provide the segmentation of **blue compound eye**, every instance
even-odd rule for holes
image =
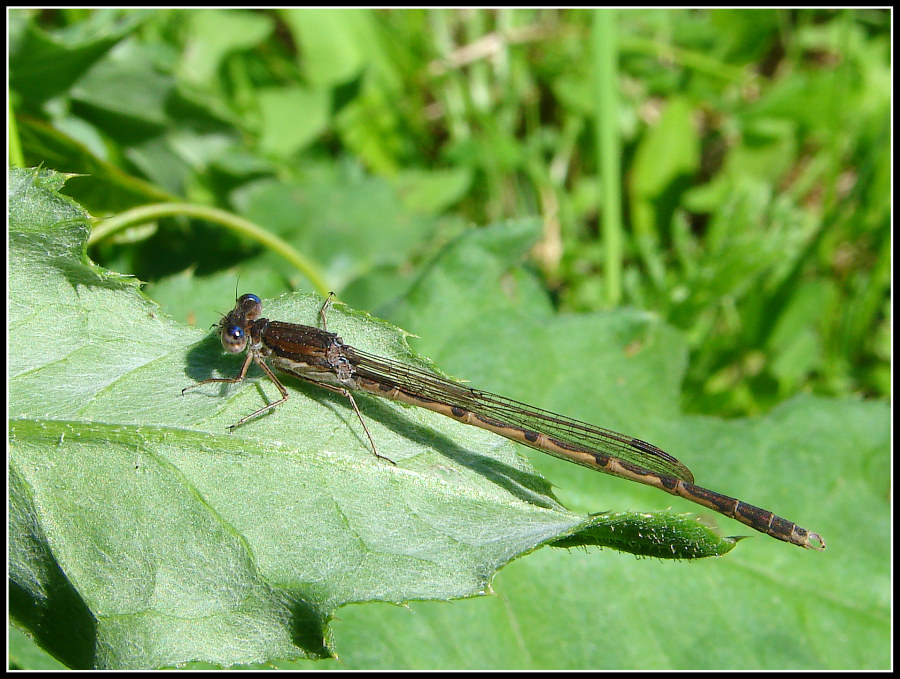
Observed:
[[[231,353],[239,353],[243,351],[247,343],[247,338],[246,333],[243,328],[237,325],[229,325],[221,332],[221,342],[224,349]]]
[[[235,309],[231,314],[240,313],[248,321],[254,321],[259,318],[262,308],[261,301],[259,297],[253,294],[245,294],[238,299]]]

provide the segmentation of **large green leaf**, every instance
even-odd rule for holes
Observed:
[[[240,362],[223,356],[217,339],[159,316],[155,305],[140,296],[136,281],[93,267],[82,255],[88,226],[82,209],[56,192],[62,177],[42,170],[10,172],[10,436],[12,617],[56,656],[72,667],[157,667],[197,660],[222,664],[332,655],[328,622],[336,608],[350,602],[458,598],[485,592],[496,570],[517,556],[560,538],[564,545],[602,544],[660,557],[694,557],[727,552],[734,545],[689,518],[664,514],[579,516],[562,508],[512,445],[427,411],[359,397],[378,447],[398,465],[376,461],[352,411],[341,397],[291,382],[289,402],[230,433],[227,427],[271,397],[274,387],[264,381],[236,386],[207,385],[182,396],[181,390],[219,370],[234,375]],[[429,363],[411,353],[401,331],[360,313],[334,309],[328,327],[352,337],[358,347],[427,367]],[[288,295],[266,307],[272,317],[315,323],[320,300]]]

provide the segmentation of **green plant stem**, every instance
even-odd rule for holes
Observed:
[[[319,269],[288,243],[272,233],[268,232],[252,222],[220,209],[186,203],[157,203],[131,209],[111,218],[103,220],[96,224],[88,240],[88,247],[95,244],[115,233],[129,227],[166,217],[177,216],[186,216],[205,220],[222,226],[257,242],[283,257],[305,275],[320,295],[327,295],[330,289]]]
[[[17,167],[24,167],[24,159],[12,102],[11,99],[8,103],[8,162],[10,166]]]
[[[619,134],[618,76],[614,9],[597,9],[594,14],[592,33],[596,103],[596,115],[595,122],[598,138],[598,147],[601,188],[601,230],[604,241],[606,290],[606,302],[611,307],[617,306],[622,297],[622,258],[623,242],[621,212],[621,146]]]

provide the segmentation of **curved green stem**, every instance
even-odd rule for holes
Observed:
[[[176,216],[187,216],[209,221],[248,237],[280,255],[304,274],[322,296],[328,295],[329,288],[319,269],[289,244],[277,236],[268,232],[252,222],[220,209],[186,203],[157,203],[131,209],[96,224],[88,240],[88,246],[94,245],[114,233],[126,228],[165,217]]]

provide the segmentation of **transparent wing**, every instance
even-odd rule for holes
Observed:
[[[418,368],[364,352],[348,346],[356,372],[361,376],[391,388],[396,387],[408,393],[439,403],[463,408],[491,421],[495,424],[523,431],[539,433],[569,446],[613,456],[658,474],[674,477],[690,483],[694,481],[692,472],[678,460],[661,449],[640,439],[595,426],[492,393],[468,387]],[[544,452],[555,453],[537,446],[532,446]]]

